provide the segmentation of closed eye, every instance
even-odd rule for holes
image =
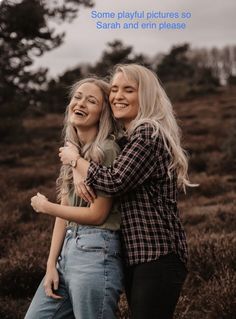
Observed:
[[[93,104],[97,104],[97,101],[92,99],[88,99],[89,102]]]

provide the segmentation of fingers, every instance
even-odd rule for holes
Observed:
[[[75,188],[77,195],[78,195],[87,202],[92,203],[93,203],[96,196],[92,189],[92,188],[88,187],[90,186],[85,185],[82,181],[82,183],[75,184]]]
[[[78,150],[78,147],[71,142],[69,141],[67,141],[66,144],[66,146],[73,148],[76,148],[74,149]]]
[[[37,208],[37,196],[33,196],[31,199],[31,205],[33,209],[37,212],[39,212],[39,210]]]
[[[96,195],[93,189],[89,186],[85,184],[85,186],[90,196],[93,200],[96,198]]]
[[[48,200],[48,198],[44,195],[38,192],[37,191],[37,196],[45,199]]]
[[[44,287],[45,292],[46,296],[47,296],[54,299],[60,299],[63,297],[55,293],[52,289],[52,283],[54,287],[55,287],[55,283],[53,282],[45,282]],[[54,288],[54,290],[56,290],[58,289],[58,281],[56,284],[57,289],[56,287],[56,289]]]
[[[56,290],[58,289],[59,281],[58,280],[54,280],[53,285],[53,289]]]
[[[78,184],[76,184],[75,187],[77,195],[87,202],[91,203],[93,202],[93,198],[91,197],[84,184],[82,183]]]

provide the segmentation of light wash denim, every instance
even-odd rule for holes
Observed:
[[[119,296],[123,289],[123,274],[120,243],[118,232],[98,228],[89,226],[80,226],[76,227],[68,227],[67,229],[61,254],[58,259],[57,268],[60,276],[59,283],[59,289],[55,292],[63,297],[63,299],[53,299],[45,295],[42,281],[34,297],[25,317],[25,319],[75,319],[113,319],[117,318],[116,314],[118,307]]]

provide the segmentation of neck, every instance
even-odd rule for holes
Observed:
[[[86,129],[81,128],[77,128],[77,134],[79,138],[79,139],[84,145],[90,143],[95,140],[96,136],[98,132],[97,128],[93,127],[91,128],[84,128]]]
[[[128,120],[130,121],[123,121],[123,125],[125,129],[125,131],[126,129],[127,131],[130,126],[132,121]]]

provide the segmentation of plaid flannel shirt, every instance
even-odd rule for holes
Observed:
[[[107,167],[90,162],[86,183],[99,190],[103,191],[112,196],[120,196],[121,222],[122,235],[125,247],[125,255],[127,264],[132,265],[159,259],[158,258],[174,251],[185,264],[187,261],[187,247],[185,234],[180,221],[177,205],[177,179],[175,173],[170,179],[167,172],[170,157],[166,149],[162,138],[159,136],[154,139],[152,136],[153,129],[150,125],[145,123],[136,128],[125,147],[120,154],[115,160],[112,166]]]

